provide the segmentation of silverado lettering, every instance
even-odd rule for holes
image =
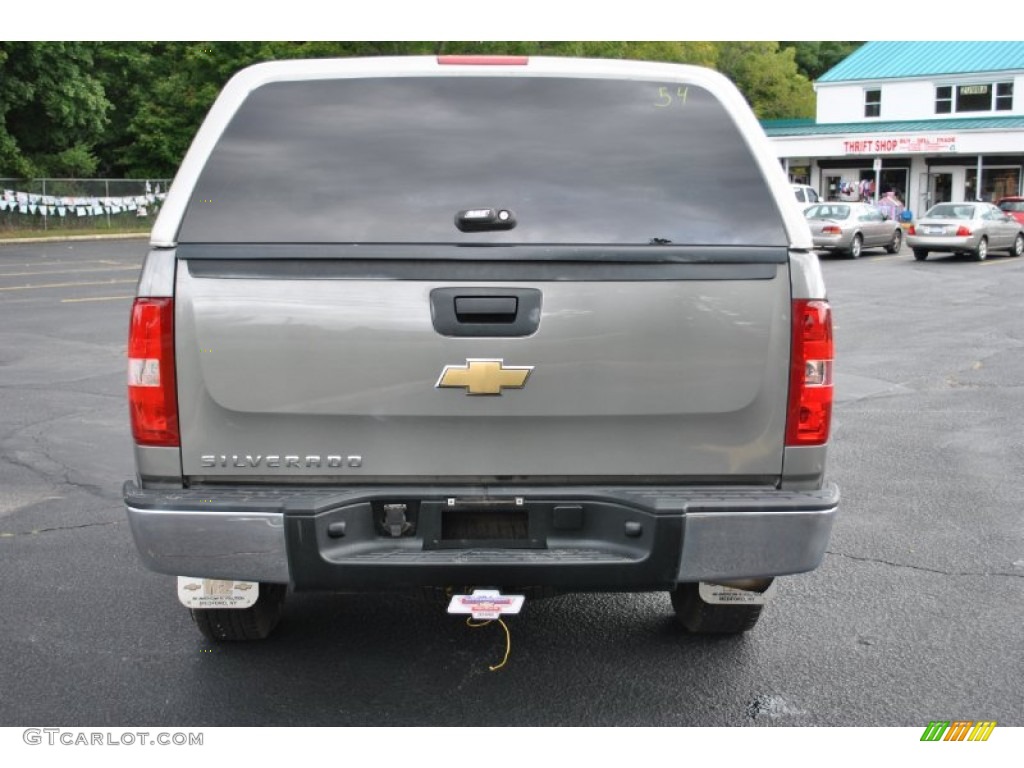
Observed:
[[[281,468],[282,455],[269,455],[265,457],[261,455],[211,455],[207,454],[200,457],[200,466],[206,468],[224,467],[243,468],[257,468],[263,465],[269,468]],[[362,466],[362,456],[325,455],[310,455],[305,457],[303,466],[307,468],[315,467],[338,468],[358,468]],[[291,466],[299,462],[300,456],[284,456],[283,458],[287,465]]]

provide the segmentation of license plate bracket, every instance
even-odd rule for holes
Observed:
[[[420,524],[425,549],[519,549],[542,548],[546,547],[545,528],[542,509],[525,503],[522,498],[512,499],[449,499],[441,501],[422,501],[420,508]]]

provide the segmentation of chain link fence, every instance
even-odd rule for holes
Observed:
[[[5,234],[99,232],[144,232],[149,230],[170,185],[170,179],[70,179],[54,178],[22,179],[0,178],[0,238]]]

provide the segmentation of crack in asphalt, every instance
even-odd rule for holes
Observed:
[[[63,483],[68,486],[79,489],[96,498],[107,500],[119,500],[120,496],[108,495],[101,486],[95,484],[78,481],[72,479],[71,474],[74,470],[62,462],[54,458],[47,450],[37,442],[40,451],[44,457],[60,468],[63,472]]]
[[[45,528],[33,529],[28,531],[8,532],[0,532],[0,539],[24,536],[31,536],[50,532],[74,530],[94,527],[98,527],[115,525],[120,525],[126,521],[120,520],[107,521],[64,526],[57,526]]]
[[[836,402],[836,407],[843,407],[875,400],[894,398],[910,394],[914,394],[917,391],[906,384],[896,383],[892,383],[889,389],[878,391],[855,397],[846,397]]]
[[[1024,573],[1016,573],[996,571],[981,571],[977,572],[965,571],[949,571],[904,563],[900,563],[877,558],[853,555],[826,549],[826,554],[862,562],[867,562],[924,572],[950,576],[1001,576],[1017,578],[1024,578]]]
[[[74,470],[62,462],[55,459],[46,449],[39,445],[38,439],[30,437],[37,447],[38,452],[62,472],[60,479],[42,469],[19,459],[8,453],[0,454],[0,460],[15,466],[28,470],[48,483],[62,484],[69,487],[81,490],[91,496],[106,501],[119,501],[121,497],[104,492],[101,486],[72,479],[71,474]]]
[[[63,413],[50,417],[39,419],[15,426],[13,430],[2,436],[7,441],[19,437],[33,428],[45,425],[53,424],[67,420],[74,420],[96,409],[95,406],[83,409]],[[42,437],[41,435],[27,435],[28,439],[35,441]],[[48,389],[40,389],[40,391],[55,391],[52,388]]]

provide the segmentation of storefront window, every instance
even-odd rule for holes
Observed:
[[[902,202],[906,202],[908,174],[908,169],[902,168],[882,169],[880,176],[880,186],[878,193],[880,197],[889,191],[893,191],[896,197]]]
[[[952,172],[936,171],[931,171],[922,178],[922,186],[923,208],[926,209],[939,203],[952,201],[953,181],[953,176]]]
[[[792,183],[801,184],[810,184],[810,167],[806,165],[791,165],[789,168],[789,178]]]
[[[982,168],[982,182],[979,194],[977,182],[977,168],[970,168],[966,170],[964,200],[971,201],[979,199],[984,201],[991,202],[1007,196],[1017,196],[1020,192],[1021,167],[1011,168]]]
[[[831,202],[839,201],[846,202],[862,201],[872,202],[891,190],[901,202],[906,203],[907,185],[909,168],[888,168],[881,171],[878,177],[879,186],[876,186],[876,175],[874,170],[870,168],[861,169],[845,169],[841,172],[837,171],[824,171],[824,199]]]

